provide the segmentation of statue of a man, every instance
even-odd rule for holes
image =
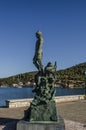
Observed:
[[[36,35],[37,39],[35,49],[35,54],[33,60],[34,65],[36,66],[39,71],[42,71],[43,69],[42,58],[43,54],[42,47],[43,43],[42,32],[38,31],[37,30]]]

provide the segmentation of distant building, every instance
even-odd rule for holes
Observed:
[[[12,87],[13,86],[14,87],[18,87],[18,84],[13,83]]]

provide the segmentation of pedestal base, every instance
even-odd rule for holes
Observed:
[[[29,122],[22,120],[17,123],[17,130],[65,130],[65,126],[64,121],[60,116],[58,122],[44,121],[40,121],[36,122],[38,121],[30,122]]]

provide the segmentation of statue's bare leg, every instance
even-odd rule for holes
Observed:
[[[39,70],[42,71],[43,69],[43,67],[42,60],[38,59],[39,66]]]
[[[39,64],[37,63],[37,59],[34,58],[33,61],[34,64],[39,71]]]

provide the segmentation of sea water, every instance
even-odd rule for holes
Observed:
[[[10,99],[20,99],[33,98],[34,97],[34,93],[32,93],[32,89],[34,88],[31,87],[19,88],[7,87],[9,88],[2,87],[4,88],[0,88],[0,106],[5,106],[6,104],[5,105],[5,100]],[[68,88],[60,88],[62,87],[54,89],[57,90],[55,92],[55,96],[59,96],[74,95],[80,95],[84,94],[84,89],[82,88],[72,88],[74,89]]]

